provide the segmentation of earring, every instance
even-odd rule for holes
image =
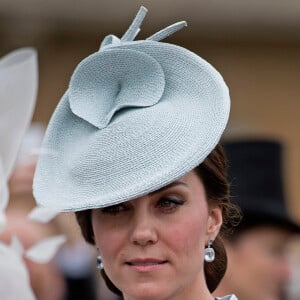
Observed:
[[[100,270],[104,269],[104,266],[103,265],[101,256],[97,256],[97,269],[101,269]]]
[[[213,248],[212,247],[213,240],[209,240],[208,243],[207,249],[206,247],[205,249],[204,258],[205,262],[208,262],[209,263],[214,261],[215,259],[215,252]]]

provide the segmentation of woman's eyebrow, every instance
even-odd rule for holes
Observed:
[[[169,184],[168,185],[161,188],[153,192],[149,193],[149,195],[153,195],[159,193],[160,193],[168,189],[179,185],[184,185],[182,186],[188,187],[188,184],[182,181],[178,181],[180,180],[173,182]]]

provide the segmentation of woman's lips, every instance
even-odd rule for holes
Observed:
[[[158,270],[162,268],[168,261],[167,260],[163,260],[148,258],[146,259],[134,259],[127,262],[126,263],[130,268],[138,272],[150,272]]]

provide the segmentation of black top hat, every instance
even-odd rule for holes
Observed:
[[[277,141],[248,140],[242,141],[228,142],[224,143],[224,147],[228,160],[229,167],[228,172],[229,181],[231,185],[231,200],[241,208],[243,218],[241,224],[241,228],[259,225],[275,225],[281,227],[285,227],[294,232],[300,232],[300,226],[293,222],[288,213],[285,200],[284,193],[282,175],[282,147]]]

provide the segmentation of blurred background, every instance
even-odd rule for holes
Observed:
[[[251,135],[273,137],[279,139],[285,144],[286,186],[292,214],[300,221],[300,154],[300,140],[299,136],[300,116],[300,0],[255,0],[249,1],[229,0],[223,1],[211,0],[207,1],[201,0],[127,1],[105,0],[0,0],[0,56],[16,48],[24,46],[32,46],[37,48],[39,53],[40,84],[37,107],[32,121],[47,123],[55,107],[68,85],[69,79],[75,67],[83,58],[97,50],[104,36],[111,33],[120,37],[126,30],[141,4],[150,9],[138,38],[145,38],[164,27],[179,20],[186,20],[189,26],[166,40],[180,44],[194,51],[214,65],[223,75],[230,89],[232,100],[232,109],[227,134],[232,136]]]
[[[0,0],[0,57],[14,49],[25,46],[37,47],[39,56],[40,81],[38,99],[33,121],[46,125],[56,105],[68,86],[69,79],[76,65],[86,56],[98,50],[101,41],[107,34],[114,34],[120,38],[127,29],[141,4],[150,9],[137,39],[143,39],[163,28],[180,20],[186,20],[189,26],[170,37],[166,41],[179,44],[195,52],[211,63],[221,72],[230,89],[232,104],[230,120],[226,133],[226,138],[235,139],[246,137],[274,138],[284,143],[284,178],[289,211],[296,221],[300,222],[300,139],[299,135],[300,119],[300,0],[254,0],[250,1],[230,0],[178,0],[145,1],[132,0],[128,1],[102,0]],[[299,241],[292,246],[294,253],[300,253]]]

